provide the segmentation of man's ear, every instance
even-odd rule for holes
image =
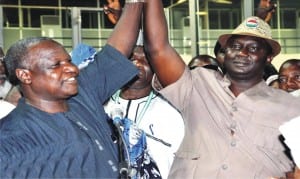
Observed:
[[[29,84],[31,83],[31,72],[27,69],[16,69],[16,74],[17,78],[22,82],[20,83]]]

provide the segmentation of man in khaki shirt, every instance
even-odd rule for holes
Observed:
[[[224,65],[227,72],[224,78],[217,72],[208,69],[200,68],[190,71],[182,59],[170,44],[168,40],[167,27],[162,4],[160,0],[151,0],[144,5],[144,24],[146,43],[150,61],[163,88],[156,88],[182,113],[185,123],[185,136],[176,156],[170,172],[169,178],[206,178],[228,178],[232,179],[241,178],[259,178],[284,177],[285,173],[292,170],[294,166],[284,152],[285,148],[279,138],[280,133],[278,127],[284,122],[300,114],[300,100],[280,90],[267,86],[263,79],[263,73],[265,65],[271,62],[274,56],[280,53],[280,46],[278,42],[272,39],[270,26],[259,17],[249,17],[230,34],[224,34],[218,39],[222,47],[226,47]]]

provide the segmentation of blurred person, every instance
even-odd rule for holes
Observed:
[[[188,62],[188,66],[190,69],[194,69],[198,67],[202,67],[215,70],[216,71],[218,71],[222,73],[215,58],[209,55],[204,54],[202,55],[197,55],[191,59],[189,63]]]
[[[110,99],[104,108],[109,115],[115,104],[121,105],[124,110],[125,118],[131,119],[136,124],[138,128],[143,130],[146,134],[147,138],[147,151],[157,165],[162,178],[167,178],[171,166],[174,158],[174,154],[177,150],[181,142],[184,135],[184,125],[182,117],[180,113],[159,94],[154,91],[151,85],[152,78],[154,74],[147,59],[147,56],[144,51],[144,45],[142,31],[141,29],[138,39],[131,55],[130,60],[139,70],[139,74],[132,80],[124,86],[115,94]],[[114,17],[118,17],[117,13]]]
[[[264,20],[265,22],[270,23],[271,20],[273,15],[274,14],[277,7],[277,4],[276,3],[272,3],[271,0],[260,0],[257,10],[256,15],[257,16]]]
[[[11,90],[12,86],[7,79],[5,72],[5,67],[3,62],[4,54],[4,53],[1,47],[0,48],[0,99],[4,99],[10,90]]]
[[[24,96],[20,99],[16,108],[0,121],[0,178],[117,178],[122,176],[120,171],[118,145],[111,140],[112,126],[102,105],[108,98],[137,74],[138,70],[127,60],[136,41],[143,3],[134,1],[127,1],[121,17],[107,41],[106,45],[95,56],[95,60],[90,65],[79,72],[78,68],[73,64],[70,56],[62,45],[48,37],[33,37],[20,40],[11,46],[7,52],[4,60],[10,82],[14,85],[19,84]]]
[[[151,84],[153,73],[151,68],[147,61],[143,46],[136,46],[133,51],[132,57],[130,59],[137,67],[140,71],[138,76],[127,84],[108,101],[106,110],[108,114],[111,107],[115,104],[121,105],[125,112],[125,117],[134,121],[138,128],[139,128],[146,132],[147,136],[147,147],[150,155],[156,163],[161,174],[162,178],[167,178],[170,168],[174,158],[174,154],[177,150],[182,140],[184,133],[184,127],[183,120],[179,112],[172,106],[160,95],[153,90]]]
[[[107,15],[108,19],[112,24],[116,24],[120,17],[122,12],[122,8],[121,4],[119,0],[107,0],[107,4],[105,6],[104,4],[103,10],[104,8],[104,13]]]
[[[274,87],[272,88],[277,88],[278,90],[279,86],[278,74],[276,74],[274,75],[269,76],[266,80],[266,84],[269,86]]]
[[[300,101],[281,90],[268,87],[262,77],[265,65],[271,62],[273,57],[280,53],[280,44],[272,39],[270,26],[258,17],[250,17],[246,19],[230,34],[221,35],[218,40],[225,49],[225,56],[224,65],[226,72],[224,77],[220,74],[204,68],[197,68],[190,71],[181,57],[170,44],[168,38],[168,29],[161,0],[151,0],[144,5],[144,17],[145,47],[149,56],[149,60],[161,85],[157,90],[181,112],[185,123],[185,136],[177,152],[169,175],[169,179],[182,178],[257,178],[284,177],[286,172],[291,171],[294,166],[292,162],[284,153],[285,147],[278,138],[280,134],[278,128],[283,122],[300,115]]]
[[[300,59],[288,59],[280,66],[279,73],[278,82],[279,80],[279,88],[288,92],[298,97],[300,96]]]
[[[266,82],[267,85],[275,88],[279,88],[278,75],[279,74],[277,70],[273,64],[271,63],[267,63],[264,69],[263,78]]]
[[[4,99],[6,101],[16,106],[17,106],[19,100],[22,96],[22,94],[19,88],[19,86],[13,86]]]
[[[218,63],[218,65],[221,69],[222,73],[225,74],[226,72],[226,70],[224,68],[223,63],[224,65],[225,49],[221,47],[221,44],[217,41],[214,48],[214,52],[215,58]]]
[[[17,105],[18,100],[21,98],[21,93],[18,88],[19,87],[12,85],[8,80],[5,71],[5,66],[3,62],[4,54],[3,50],[0,46],[0,99],[2,99],[14,105]]]
[[[278,75],[278,72],[274,65],[271,63],[267,63],[264,68],[263,79],[266,81],[269,77],[274,75]]]

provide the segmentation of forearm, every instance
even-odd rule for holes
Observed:
[[[126,3],[123,10],[122,14],[114,29],[107,42],[109,44],[115,48],[119,51],[124,55],[128,57],[131,54],[133,46],[135,45],[140,25],[141,14],[143,6],[143,3],[139,2],[140,3]]]
[[[179,55],[175,50],[169,43],[168,36],[168,28],[161,0],[150,0],[145,4],[144,13],[144,21],[145,47],[147,52],[148,58],[158,78],[163,86],[166,86],[178,80],[185,68],[185,64]]]

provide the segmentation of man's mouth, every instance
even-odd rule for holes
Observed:
[[[74,77],[70,77],[72,78],[69,78],[65,80],[64,81],[68,83],[72,83],[77,82],[77,79]]]
[[[249,63],[243,60],[244,61],[239,60],[235,60],[237,61],[233,61],[233,64],[240,67],[248,66],[249,64]]]

